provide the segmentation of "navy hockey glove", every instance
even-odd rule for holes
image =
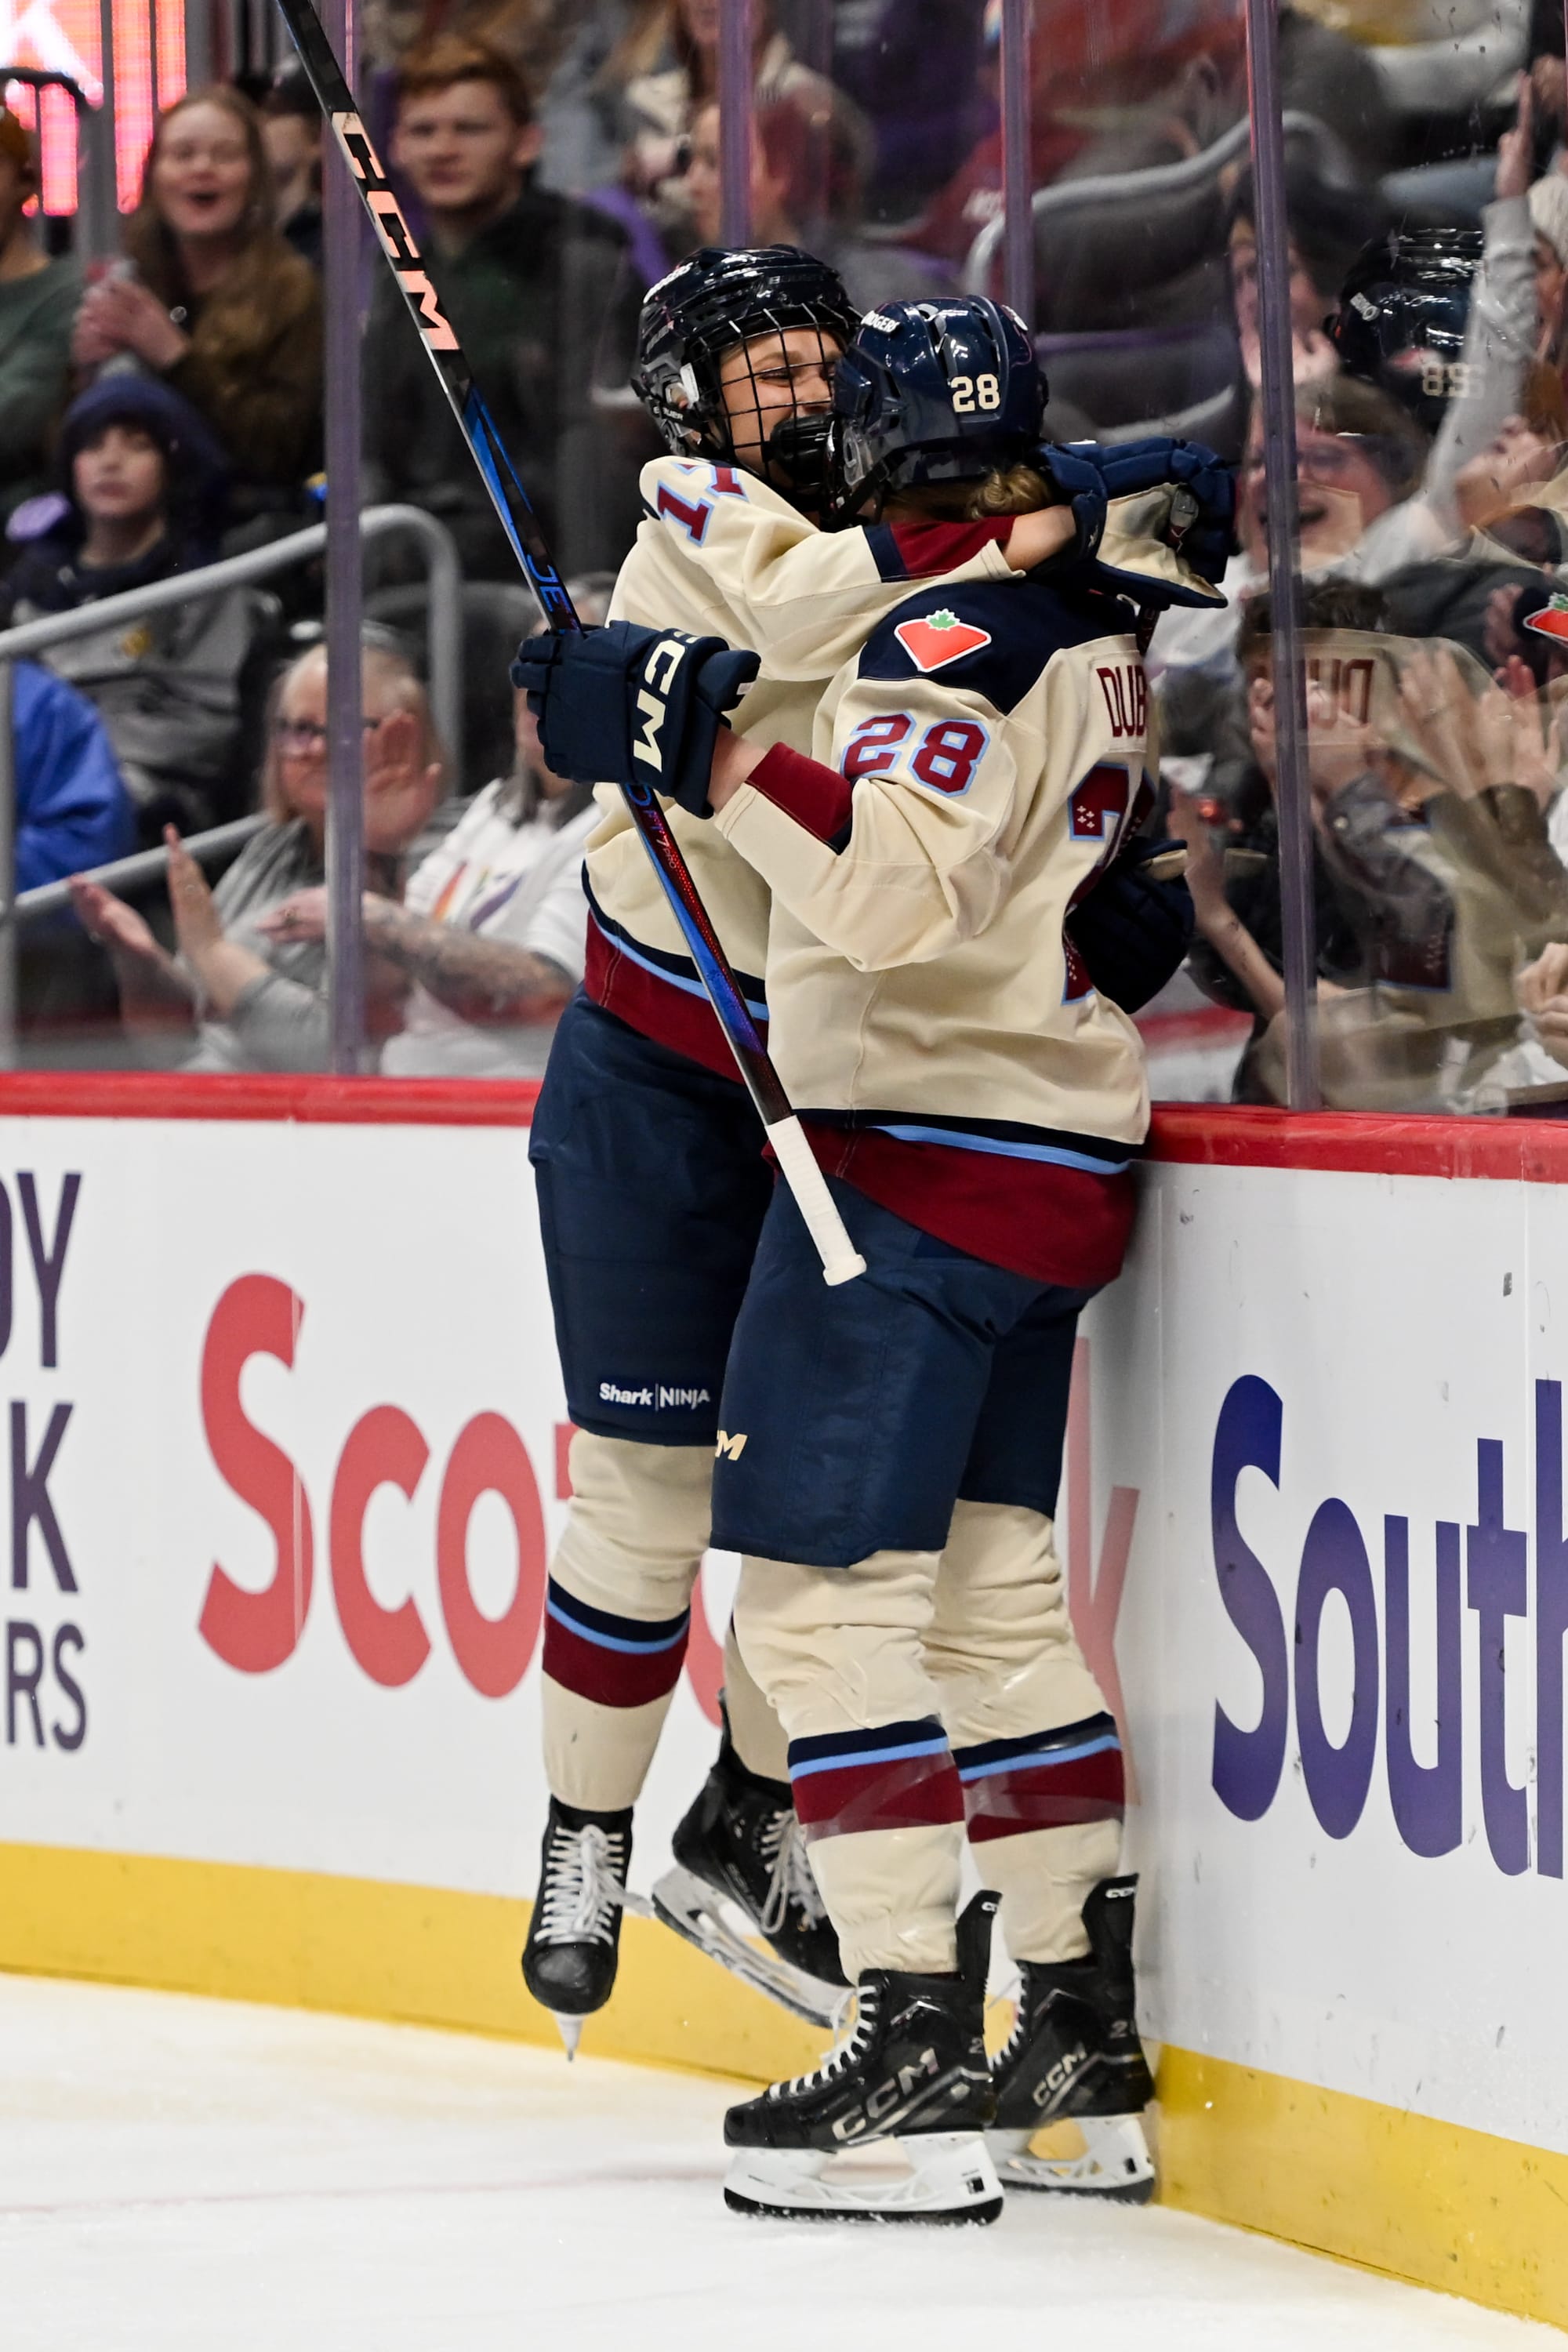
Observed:
[[[1184,875],[1185,849],[1181,841],[1137,838],[1114,860],[1097,885],[1068,916],[1067,929],[1095,988],[1126,1013],[1134,1013],[1154,997],[1178,970],[1188,950],[1194,929],[1194,906]]]
[[[1074,445],[1044,445],[1039,453],[1040,469],[1071,509],[1077,528],[1076,541],[1051,562],[1054,567],[1091,561],[1098,551],[1107,519],[1108,495],[1100,460],[1106,455],[1097,445],[1088,443]]]
[[[1071,504],[1079,527],[1078,542],[1058,562],[1091,562],[1093,583],[1147,605],[1215,605],[1225,602],[1218,586],[1231,551],[1234,509],[1234,473],[1203,445],[1159,436],[1114,445],[1082,443],[1041,447],[1040,466]]]
[[[1167,481],[1186,491],[1187,500],[1176,500],[1173,516],[1173,534],[1184,561],[1214,586],[1219,586],[1232,551],[1237,479],[1234,469],[1205,445],[1162,436],[1112,446],[1104,452],[1108,494],[1114,499]]]
[[[708,786],[713,752],[723,715],[759,669],[755,653],[731,649],[720,638],[617,622],[583,633],[545,634],[523,641],[510,672],[513,685],[525,691],[539,723],[543,759],[553,772],[576,782],[642,783],[702,817],[710,814]]]

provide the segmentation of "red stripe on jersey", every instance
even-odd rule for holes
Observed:
[[[607,1707],[623,1708],[638,1706],[667,1696],[679,1681],[686,1652],[686,1640],[654,1652],[638,1654],[613,1650],[590,1641],[555,1617],[546,1615],[542,1672],[557,1685],[590,1701]]]
[[[829,845],[851,823],[853,786],[840,772],[778,743],[771,748],[745,780],[773,804],[824,843]]]
[[[983,520],[953,521],[893,522],[889,527],[900,555],[910,579],[939,576],[973,561],[987,544],[1007,544],[1016,517],[1008,516]]]
[[[584,988],[590,999],[646,1037],[684,1055],[719,1076],[740,1082],[733,1055],[706,996],[679,987],[629,958],[589,915]],[[766,1024],[759,1022],[758,1027],[765,1040]]]
[[[965,1785],[969,1843],[980,1843],[1024,1832],[1104,1820],[1121,1821],[1124,1809],[1123,1765],[1120,1750],[1110,1749],[1067,1762],[1042,1761],[976,1779]]]
[[[1037,1281],[1075,1288],[1099,1286],[1113,1280],[1121,1270],[1136,1206],[1131,1171],[1101,1174],[963,1149],[901,1140],[877,1130],[843,1131],[806,1120],[806,1130],[820,1165],[914,1226],[977,1257]]]
[[[791,1778],[795,1812],[809,1840],[823,1836],[961,1822],[964,1818],[963,1790],[950,1753],[886,1761],[872,1761]]]

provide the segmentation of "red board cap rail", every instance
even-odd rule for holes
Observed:
[[[1355,1113],[1296,1113],[1268,1108],[1210,1104],[1156,1106],[1146,1156],[1154,1162],[1540,1182],[1568,1181],[1568,1120],[1472,1118]],[[22,1117],[430,1126],[528,1126],[540,1092],[539,1081],[177,1074],[0,1072],[0,1117]]]

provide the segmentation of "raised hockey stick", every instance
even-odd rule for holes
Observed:
[[[549,630],[576,632],[581,627],[536,516],[435,291],[311,0],[278,0],[280,10],[319,105],[333,131],[443,389]],[[792,1193],[818,1250],[828,1285],[841,1284],[865,1271],[772,1062],[655,793],[641,785],[623,783],[620,788]]]

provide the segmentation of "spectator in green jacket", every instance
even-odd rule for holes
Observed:
[[[627,263],[625,233],[606,216],[534,184],[542,137],[524,78],[506,56],[462,35],[443,35],[407,54],[399,71],[392,157],[411,185],[426,219],[426,266],[563,570],[616,569],[637,523],[636,469],[646,450],[616,444],[616,419],[595,392],[625,388],[642,289]],[[413,501],[437,515],[454,531],[469,577],[513,580],[517,567],[395,286],[381,272],[364,348],[366,496]]]
[[[72,261],[48,259],[38,246],[34,224],[23,208],[39,194],[38,166],[33,140],[17,117],[0,106],[0,521],[6,518],[23,499],[47,488],[51,433],[68,395],[71,330],[81,290],[79,272]]]

